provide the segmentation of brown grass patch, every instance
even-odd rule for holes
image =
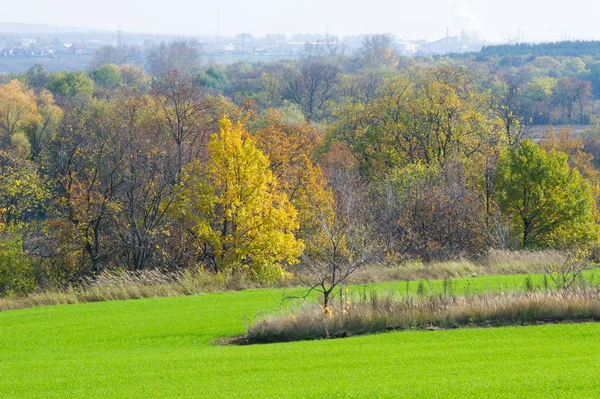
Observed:
[[[315,304],[308,304],[295,311],[267,317],[251,325],[246,336],[247,343],[264,343],[344,337],[396,330],[452,329],[466,327],[489,327],[569,322],[600,321],[600,290],[596,288],[576,288],[568,290],[541,292],[517,293],[493,293],[475,296],[395,297],[391,295],[381,296],[374,292],[367,297],[354,301],[348,300],[341,306],[335,306],[325,309]]]
[[[205,293],[269,287],[299,287],[309,285],[312,281],[299,266],[295,277],[270,284],[261,284],[239,275],[217,274],[198,268],[194,268],[173,273],[165,273],[155,270],[136,272],[121,272],[105,273],[95,279],[89,279],[80,285],[59,289],[49,289],[32,293],[25,296],[13,296],[0,298],[0,311],[14,309],[54,305],[115,300],[194,295]],[[547,269],[548,265],[565,256],[558,252],[548,250],[544,251],[492,251],[485,257],[476,262],[471,260],[463,259],[425,264],[417,261],[391,265],[373,265],[363,268],[350,278],[347,284],[359,284],[375,282],[443,279],[501,274],[542,273]]]

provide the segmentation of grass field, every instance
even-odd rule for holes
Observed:
[[[238,292],[209,294],[197,296],[81,304],[0,312],[0,396],[19,398],[102,398],[191,397],[322,398],[363,397],[367,398],[400,397],[540,397],[596,398],[600,390],[600,324],[581,324],[421,332],[398,332],[344,339],[236,347],[210,345],[213,339],[243,333],[248,322],[258,313],[276,310],[283,296],[291,290],[251,290]],[[468,288],[522,287],[524,275],[462,279],[456,290]],[[381,284],[378,289],[391,290],[405,287],[404,283]]]
[[[58,55],[54,58],[44,57],[0,57],[0,73],[24,73],[32,66],[36,64],[42,64],[49,72],[64,71],[87,70],[91,56],[87,55],[70,55]]]

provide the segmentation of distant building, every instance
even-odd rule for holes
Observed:
[[[419,47],[418,54],[445,54],[456,53],[475,52],[479,52],[486,43],[482,38],[469,35],[463,31],[460,36],[447,36],[444,38],[436,41],[423,43]]]
[[[401,55],[410,55],[414,54],[418,51],[419,47],[419,45],[413,42],[398,42],[397,45],[398,50]]]
[[[28,48],[37,43],[37,39],[22,39],[20,42],[20,46],[23,48]]]
[[[263,42],[271,44],[281,44],[285,42],[286,40],[286,36],[282,34],[268,34],[264,37]]]

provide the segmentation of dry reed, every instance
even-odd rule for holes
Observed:
[[[398,297],[391,295],[381,296],[374,292],[357,300],[348,299],[339,304],[325,309],[315,304],[308,304],[295,311],[267,317],[254,323],[242,341],[249,343],[262,343],[342,337],[395,330],[451,329],[463,327],[484,327],[567,322],[600,321],[600,289],[589,287],[557,291],[539,291],[523,293],[494,293],[472,296],[462,296]]]

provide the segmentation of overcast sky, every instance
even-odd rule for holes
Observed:
[[[224,36],[246,31],[258,36],[268,33],[329,33],[342,36],[363,33],[392,33],[401,38],[420,39],[436,39],[445,35],[447,25],[453,35],[458,35],[462,29],[485,36],[488,40],[500,40],[516,36],[519,28],[527,41],[558,40],[564,33],[575,39],[600,39],[600,1],[584,0],[386,0],[295,0],[92,0],[1,0],[0,22],[16,22],[73,26],[117,30],[120,25],[124,31],[134,32],[213,35],[217,34],[217,11],[220,15],[220,33]]]

